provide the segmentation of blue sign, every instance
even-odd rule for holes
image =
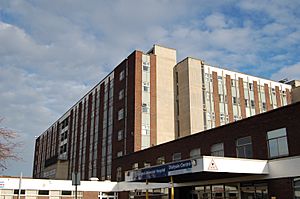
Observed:
[[[5,185],[4,181],[0,181],[0,188],[4,188]]]
[[[133,171],[133,180],[144,180],[148,179],[159,178],[173,175],[177,175],[185,173],[190,173],[192,170],[192,165],[193,167],[192,160],[184,160],[186,161],[182,161],[168,164],[162,165],[157,166],[148,168],[140,169],[142,170]]]

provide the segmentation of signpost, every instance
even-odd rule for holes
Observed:
[[[77,199],[77,186],[80,185],[80,173],[78,172],[73,172],[72,175],[72,185],[75,185],[75,199]]]

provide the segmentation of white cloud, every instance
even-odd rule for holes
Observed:
[[[204,19],[204,21],[207,27],[214,29],[217,28],[224,28],[228,27],[227,24],[226,20],[225,22],[225,17],[222,15],[218,13],[217,14],[213,14],[208,16]]]
[[[279,80],[287,78],[290,80],[300,80],[300,62],[297,63],[289,66],[285,66],[282,68],[277,72],[273,74],[272,74],[271,78],[277,80]]]

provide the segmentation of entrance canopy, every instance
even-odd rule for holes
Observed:
[[[184,174],[188,174],[211,173],[217,173],[240,174],[251,174],[255,175],[264,174],[269,174],[268,165],[268,161],[266,160],[249,159],[235,158],[222,157],[208,156],[203,156],[197,159],[191,159],[179,161],[161,165],[145,168],[137,170],[125,171],[125,181],[142,181],[154,179],[164,178],[170,176],[175,176]]]

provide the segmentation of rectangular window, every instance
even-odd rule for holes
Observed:
[[[118,120],[122,120],[124,117],[124,109],[120,109],[118,112]]]
[[[300,199],[300,178],[295,178],[294,181],[294,193],[295,199]]]
[[[223,94],[219,94],[219,102],[222,103],[224,102],[224,95]]]
[[[157,159],[157,165],[165,164],[165,157],[163,156],[159,157]]]
[[[234,105],[237,105],[237,98],[235,97],[234,96],[232,101]]]
[[[249,90],[252,91],[253,89],[253,83],[249,83]]]
[[[196,158],[197,158],[201,156],[201,153],[200,148],[194,148],[196,149],[192,149],[190,152],[190,158],[193,158],[191,159]]]
[[[123,156],[123,151],[119,151],[118,153],[117,151],[117,157],[119,157]]]
[[[148,92],[150,92],[150,83],[148,82],[143,82],[143,91]]]
[[[118,141],[122,140],[123,138],[123,130],[119,130],[118,133]]]
[[[124,79],[125,75],[125,72],[126,71],[122,70],[119,75],[119,81],[122,81]]]
[[[150,167],[151,165],[151,163],[149,162],[144,162],[144,167]]]
[[[143,62],[143,71],[149,72],[150,70],[150,63],[147,62]]]
[[[211,146],[211,155],[213,156],[217,156],[224,157],[224,144],[222,143],[218,143]]]
[[[245,106],[248,107],[249,105],[249,100],[247,99],[245,99]]]
[[[269,157],[271,158],[275,157],[284,156],[289,154],[288,147],[286,131],[286,128],[280,128],[282,129],[278,129],[270,131],[267,132],[267,136],[269,153]]]
[[[266,111],[266,103],[264,102],[263,101],[262,106],[263,111]]]
[[[19,194],[19,189],[15,189],[14,192],[15,196],[17,194]],[[20,194],[25,195],[25,190],[22,189],[20,192]]]
[[[118,182],[122,180],[122,167],[118,167],[117,170],[116,175],[116,179]]]
[[[249,136],[247,137],[245,137],[237,139],[236,144],[237,157],[240,158],[252,158],[253,156],[252,148],[252,144],[251,137]]]
[[[72,195],[72,191],[68,191],[64,190],[61,192],[61,195]]]
[[[134,163],[132,166],[133,171],[134,170],[137,170],[139,168],[139,164],[138,163]]]
[[[150,111],[149,105],[147,103],[143,103],[142,106],[142,112],[145,113],[149,113]]]
[[[124,89],[123,89],[119,91],[119,100],[123,99],[124,97]]]
[[[173,161],[177,161],[181,160],[181,153],[175,153],[172,155],[172,159]]]
[[[231,79],[231,86],[234,87],[235,87],[235,80],[233,79]]]
[[[249,101],[251,102],[251,108],[255,108],[255,104],[254,100]]]
[[[38,195],[49,195],[49,190],[39,190],[38,193]]]

